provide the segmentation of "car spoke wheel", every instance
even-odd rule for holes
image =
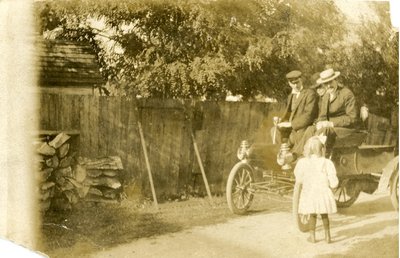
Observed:
[[[297,226],[301,232],[308,232],[309,228],[309,223],[310,215],[308,214],[299,214],[298,211],[299,201],[302,188],[302,185],[296,183],[293,191],[292,210],[295,222]]]
[[[356,186],[356,185],[351,183],[351,181],[345,179],[341,182],[340,182],[338,187],[333,191],[334,193],[335,198],[336,202],[338,208],[346,208],[351,206],[357,199],[360,193],[360,191]]]
[[[231,211],[236,214],[244,214],[248,209],[251,205],[254,196],[253,192],[254,192],[251,185],[254,181],[253,176],[253,170],[248,164],[240,162],[233,167],[230,173],[228,178],[226,190],[227,200],[228,206]]]

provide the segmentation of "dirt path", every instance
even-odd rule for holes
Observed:
[[[319,219],[317,223],[317,238],[319,242],[315,244],[311,244],[306,241],[307,235],[298,231],[293,224],[291,214],[287,212],[281,212],[240,217],[233,219],[226,223],[211,226],[197,227],[184,231],[136,241],[107,250],[92,254],[90,257],[344,257],[398,257],[398,213],[394,211],[387,195],[371,195],[361,194],[359,200],[351,207],[331,217],[331,229],[334,243],[327,245],[323,240],[323,230]]]

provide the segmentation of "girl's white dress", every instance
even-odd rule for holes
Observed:
[[[323,157],[318,157],[313,155],[313,156],[300,159],[297,163],[294,172],[296,179],[296,183],[302,183],[302,190],[300,195],[298,212],[301,214],[310,214],[314,213],[319,214],[328,214],[337,212],[336,202],[331,188],[335,188],[338,184],[338,180],[335,167],[332,161]]]

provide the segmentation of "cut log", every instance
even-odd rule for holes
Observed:
[[[55,187],[51,187],[51,188],[44,190],[41,189],[40,191],[40,195],[44,195],[49,194],[50,199],[51,198],[54,196],[55,188]]]
[[[67,190],[63,192],[67,199],[68,199],[69,203],[74,204],[76,204],[79,200],[78,196],[77,195],[74,191],[70,190]]]
[[[75,188],[79,188],[83,187],[83,184],[79,182],[73,178],[69,177],[66,177],[67,180],[71,182],[74,186]]]
[[[111,199],[116,199],[117,195],[118,195],[118,191],[114,189],[105,189],[104,191],[103,189],[103,193],[102,191],[104,197]]]
[[[51,156],[55,155],[56,151],[53,147],[44,142],[40,146],[37,150],[37,152],[45,156]]]
[[[58,150],[58,154],[60,158],[64,158],[68,153],[70,146],[68,143],[64,143],[63,146],[62,144]]]
[[[111,177],[117,176],[118,174],[118,170],[105,170],[103,173],[103,175]]]
[[[106,186],[115,189],[117,189],[121,187],[121,184],[119,180],[115,178],[103,177],[94,178],[90,177],[87,177],[84,182],[86,185],[99,186]]]
[[[59,166],[63,168],[67,167],[72,166],[74,162],[73,161],[73,157],[71,156],[67,156],[60,160],[59,165]]]
[[[63,183],[60,187],[60,190],[63,192],[67,191],[72,190],[74,189],[74,185],[71,182],[67,180],[65,180],[64,185]]]
[[[87,175],[91,177],[97,177],[101,175],[102,175],[102,171],[97,169],[88,169],[87,171]]]
[[[100,196],[104,196],[103,195],[102,191],[101,191],[98,189],[94,187],[90,187],[88,194]]]
[[[68,168],[60,168],[55,171],[56,178],[57,177],[61,176],[66,177],[73,177],[73,175],[72,168],[70,167],[66,167]]]
[[[86,169],[107,169],[122,170],[123,168],[121,159],[117,156],[109,156],[109,157],[94,159],[81,158],[79,161],[81,165],[84,165]]]
[[[89,169],[88,171],[88,175],[93,177],[97,177],[101,175],[112,177],[119,175],[119,172],[120,174],[122,170],[112,169]]]
[[[46,168],[42,170],[37,173],[39,182],[44,182],[49,178],[51,174],[54,169],[52,168]]]
[[[45,162],[47,166],[53,168],[57,168],[59,164],[59,160],[57,156],[52,156],[51,158],[46,160],[46,162]]]
[[[90,187],[90,186],[83,185],[82,187],[78,188],[76,188],[76,190],[80,198],[85,198],[89,191]]]
[[[55,183],[60,186],[65,184],[66,180],[66,178],[60,175],[56,175],[55,179]]]
[[[71,137],[63,132],[59,133],[49,144],[51,146],[55,148],[56,149],[57,149],[67,141],[67,140]]]
[[[87,172],[85,168],[82,166],[78,164],[75,169],[75,179],[79,182],[81,183],[85,180]]]
[[[48,191],[43,191],[40,195],[40,199],[41,201],[45,201],[50,198],[51,192],[52,191],[46,190]]]
[[[88,176],[93,177],[99,177],[101,175],[112,177],[114,177],[118,175],[122,170],[118,170],[104,169],[106,170],[100,169],[87,169],[87,172]]]
[[[41,190],[46,190],[54,186],[56,184],[53,182],[46,182],[41,185]]]

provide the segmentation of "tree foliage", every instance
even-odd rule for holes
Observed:
[[[241,94],[248,99],[260,93],[272,97],[283,99],[287,93],[287,88],[284,75],[292,69],[301,69],[308,79],[312,73],[322,71],[327,63],[342,71],[344,83],[360,95],[360,100],[369,100],[373,87],[385,87],[385,97],[390,98],[389,102],[394,103],[394,86],[397,78],[394,72],[398,66],[398,59],[390,57],[398,43],[398,35],[391,34],[387,19],[380,23],[366,24],[359,29],[362,44],[356,43],[350,45],[346,43],[347,30],[345,18],[332,1],[258,0],[200,0],[122,0],[118,1],[104,0],[60,0],[37,5],[37,13],[41,32],[61,27],[63,32],[59,37],[90,42],[98,56],[104,75],[120,94],[135,96],[170,98],[194,98],[206,95],[211,98],[223,98],[228,91],[234,94]],[[384,8],[378,9],[383,14]],[[380,51],[376,51],[379,44]]]

